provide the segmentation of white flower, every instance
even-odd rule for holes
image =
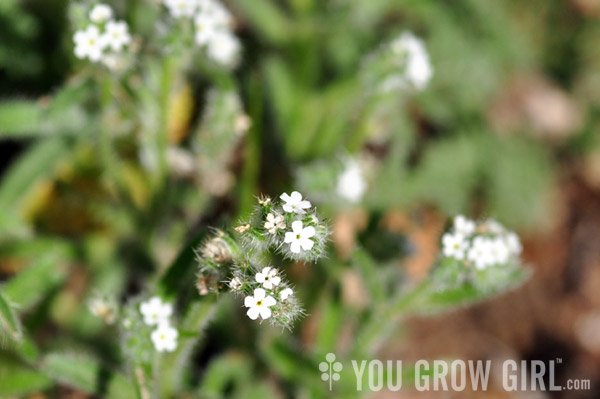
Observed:
[[[89,14],[90,20],[95,23],[104,23],[112,18],[113,14],[111,7],[105,4],[98,4],[93,7]]]
[[[366,189],[366,183],[360,165],[355,160],[350,160],[346,165],[345,170],[339,175],[337,185],[337,194],[353,203],[359,202],[363,196]]]
[[[504,239],[498,237],[490,241],[489,248],[491,252],[492,263],[497,264],[505,264],[508,260],[510,255],[510,251],[508,246]]]
[[[93,298],[88,302],[88,306],[91,312],[102,319],[108,324],[114,323],[116,316],[114,307],[109,303],[105,300],[101,298]]]
[[[466,252],[468,248],[468,241],[466,241],[464,236],[460,233],[453,233],[455,234],[445,233],[442,238],[443,248],[443,252],[444,256],[448,257],[452,257],[459,260],[463,260],[465,258]]]
[[[502,224],[493,219],[489,219],[484,222],[485,229],[489,232],[496,234],[502,234],[506,232],[506,230]]]
[[[242,286],[243,284],[242,280],[238,277],[233,277],[229,283],[229,287],[233,290],[235,291],[239,290]]]
[[[398,54],[405,55],[405,69],[404,73],[407,82],[411,84],[419,90],[424,89],[427,85],[433,74],[433,69],[429,59],[429,56],[422,40],[418,38],[410,32],[404,32],[399,38],[392,42],[391,47],[392,51]]]
[[[293,290],[290,288],[285,288],[285,289],[281,291],[279,295],[281,300],[284,301],[290,296],[293,295]]]
[[[198,6],[200,14],[212,19],[216,25],[225,27],[231,24],[232,18],[230,13],[225,6],[224,6],[219,2],[215,0],[200,0]]]
[[[126,22],[122,21],[109,21],[106,25],[106,29],[104,33],[101,38],[104,47],[110,47],[113,51],[120,52],[123,48],[123,47],[131,42],[131,37],[128,31],[128,26]]]
[[[518,235],[513,232],[509,232],[506,236],[506,242],[509,250],[512,255],[517,256],[522,252],[522,246],[520,241]]]
[[[210,43],[218,33],[218,25],[215,19],[210,17],[205,14],[198,14],[195,19],[195,27],[196,31],[195,36],[196,43],[199,45],[206,45]]]
[[[152,325],[159,324],[167,320],[171,315],[173,310],[172,305],[167,303],[163,303],[159,297],[152,297],[149,301],[141,303],[140,307],[140,311],[144,317],[144,323],[148,325]]]
[[[82,59],[87,57],[95,63],[101,59],[104,46],[103,42],[100,37],[100,32],[96,26],[90,26],[85,30],[80,30],[75,33],[73,38],[76,46],[74,51],[77,58]]]
[[[454,228],[455,232],[459,233],[467,237],[474,233],[476,226],[475,222],[469,219],[462,215],[457,215],[454,220]]]
[[[213,35],[212,39],[207,46],[207,54],[217,63],[229,66],[235,64],[239,55],[241,46],[238,40],[234,35],[227,31],[219,31],[217,34]]]
[[[290,196],[285,192],[279,197],[286,203],[282,205],[285,212],[291,213],[294,212],[301,215],[306,213],[304,209],[308,209],[312,206],[310,202],[302,199],[302,195],[297,191],[293,191]]]
[[[284,222],[284,217],[281,215],[274,216],[272,213],[268,213],[266,219],[267,219],[265,223],[264,224],[264,228],[267,229],[270,234],[275,234],[278,229],[284,229],[286,226]]]
[[[303,250],[308,251],[313,247],[314,243],[311,239],[316,233],[315,228],[310,226],[303,228],[303,224],[302,221],[296,221],[292,223],[292,232],[286,232],[284,240],[285,243],[290,243],[290,248],[291,252],[295,253],[299,253]]]
[[[104,54],[101,59],[102,64],[112,71],[122,70],[127,64],[125,58],[120,54],[116,54]]]
[[[265,290],[261,288],[254,289],[254,296],[248,296],[245,298],[244,305],[249,308],[247,312],[248,317],[253,320],[257,319],[259,315],[263,319],[267,319],[271,317],[272,313],[270,308],[276,304],[276,300],[271,296],[266,296]]]
[[[153,331],[151,335],[151,339],[157,351],[161,352],[165,351],[172,352],[176,349],[177,345],[178,331],[167,323],[161,323],[156,330]]]
[[[494,263],[494,259],[492,255],[491,240],[481,237],[476,237],[473,241],[472,246],[468,253],[468,259],[472,261],[478,269],[483,269],[493,264]]]
[[[173,17],[177,18],[184,17],[192,17],[196,11],[198,4],[198,0],[164,0],[164,3]]]
[[[273,286],[279,285],[281,278],[277,274],[278,270],[270,267],[265,267],[262,271],[256,274],[255,278],[257,282],[262,283],[263,287],[267,289],[273,289]]]

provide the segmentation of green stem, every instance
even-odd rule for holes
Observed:
[[[411,311],[421,298],[422,294],[427,292],[431,285],[430,279],[428,279],[418,284],[415,288],[405,295],[401,296],[394,302],[385,306],[375,314],[360,332],[353,353],[355,357],[360,355],[369,354],[373,354],[383,342],[387,338],[399,321]]]

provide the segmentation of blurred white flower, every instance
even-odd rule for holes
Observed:
[[[105,31],[101,38],[103,43],[103,47],[112,49],[113,51],[120,52],[123,48],[123,47],[131,42],[131,37],[128,31],[128,26],[126,22],[122,21],[109,21],[105,27]]]
[[[291,252],[295,253],[299,253],[303,250],[307,251],[313,248],[314,242],[311,237],[315,236],[316,232],[314,227],[310,226],[304,228],[302,221],[294,221],[292,224],[292,232],[286,232],[284,240],[285,243],[289,243]]]
[[[276,300],[271,296],[266,296],[266,292],[263,288],[258,288],[254,290],[254,296],[247,296],[244,302],[244,306],[248,308],[247,314],[250,319],[254,320],[258,319],[259,314],[262,319],[267,319],[271,317],[272,313],[270,308],[276,304]]]
[[[483,269],[493,264],[494,263],[494,259],[492,255],[492,244],[490,240],[482,237],[476,237],[473,241],[472,246],[468,252],[468,259],[473,262],[478,269]]]
[[[345,170],[338,176],[337,187],[337,191],[338,195],[353,203],[359,202],[362,198],[366,189],[366,183],[363,174],[363,172],[358,162],[354,160],[350,160],[346,163]]]
[[[112,18],[113,14],[111,7],[105,4],[96,4],[92,9],[89,14],[90,20],[95,23],[104,23],[108,21]]]
[[[242,286],[243,284],[242,280],[238,277],[233,277],[229,283],[229,287],[233,290],[235,291],[239,290]]]
[[[116,316],[115,306],[103,298],[95,297],[88,302],[88,306],[92,314],[98,316],[108,324],[114,323]]]
[[[293,295],[293,290],[290,288],[285,288],[285,289],[281,291],[279,295],[281,300],[284,301],[290,296]]]
[[[444,256],[448,257],[452,257],[459,260],[464,260],[469,243],[462,234],[457,232],[453,234],[447,233],[443,235],[442,240],[443,248],[443,252]]]
[[[164,4],[168,9],[171,15],[176,18],[187,17],[193,17],[197,9],[198,5],[198,0],[164,0]]]
[[[410,32],[405,32],[398,38],[391,43],[391,48],[393,52],[404,57],[404,63],[405,67],[404,74],[407,83],[411,84],[419,90],[423,90],[427,85],[433,74],[433,69],[426,49],[423,41]]]
[[[219,32],[219,27],[217,21],[213,18],[208,15],[201,13],[196,16],[195,21],[195,40],[198,45],[206,45],[210,43]]]
[[[513,232],[509,232],[506,236],[506,241],[508,248],[510,252],[513,256],[519,256],[522,251],[522,246],[519,238],[517,234]]]
[[[217,25],[226,26],[232,24],[232,18],[230,13],[225,6],[222,5],[219,1],[215,0],[199,0],[199,3],[198,7],[201,14],[206,16],[212,19]]]
[[[457,215],[454,220],[454,228],[455,232],[459,233],[467,237],[474,233],[476,226],[475,222],[469,219],[462,215]]]
[[[102,53],[105,45],[101,39],[99,30],[97,27],[92,25],[85,30],[76,31],[73,37],[75,44],[75,48],[74,52],[77,58],[82,59],[87,58],[94,62],[100,61],[102,57]]]
[[[256,282],[262,283],[263,287],[267,289],[273,289],[273,287],[279,285],[281,278],[277,276],[278,270],[270,267],[264,267],[263,270],[255,275]]]
[[[173,310],[171,304],[167,303],[163,303],[159,297],[153,297],[146,302],[141,303],[140,307],[140,311],[144,318],[144,323],[148,325],[153,325],[162,323],[166,321],[171,315]]]
[[[292,213],[296,213],[301,215],[306,213],[304,209],[308,209],[312,206],[310,202],[302,199],[302,195],[297,191],[293,191],[290,196],[285,192],[279,197],[286,203],[282,205],[285,212]]]
[[[501,237],[497,237],[492,239],[489,244],[489,248],[491,252],[492,264],[503,264],[507,262],[510,255],[510,251],[508,246],[505,240]]]
[[[485,231],[496,234],[501,234],[506,232],[506,230],[502,224],[493,219],[489,219],[484,222]]]
[[[210,58],[211,58],[216,62],[224,65],[231,66],[235,64],[239,56],[241,46],[237,38],[231,33],[227,31],[220,31],[216,34],[215,34],[207,45],[207,52]]]
[[[172,352],[177,348],[178,331],[167,323],[161,323],[156,330],[152,331],[151,338],[155,348],[158,352]]]
[[[268,213],[270,214],[267,214],[266,219],[267,219],[264,224],[264,228],[267,229],[270,234],[274,234],[276,233],[278,229],[284,229],[286,226],[284,222],[284,217],[281,215],[274,216],[272,213]]]

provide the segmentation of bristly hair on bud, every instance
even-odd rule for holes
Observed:
[[[229,290],[239,296],[243,296],[248,317],[254,320],[260,317],[261,320],[269,319],[271,324],[290,329],[295,320],[303,315],[304,311],[281,270],[268,264],[264,259],[269,259],[270,254],[279,253],[287,260],[297,262],[315,262],[326,255],[326,249],[330,234],[329,224],[319,218],[315,208],[299,192],[295,191],[290,194],[284,193],[275,199],[264,195],[257,199],[257,205],[249,217],[234,228],[232,234],[219,230],[198,249],[199,274],[196,284],[200,295]]]

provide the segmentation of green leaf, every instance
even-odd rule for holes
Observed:
[[[86,355],[82,354],[52,353],[46,355],[42,362],[41,368],[44,373],[54,379],[63,383],[83,390],[89,393],[95,393],[98,389],[98,379],[100,371],[100,365],[96,360]]]
[[[4,209],[17,209],[21,199],[31,190],[33,183],[42,178],[52,174],[58,162],[64,160],[68,153],[69,147],[66,142],[60,139],[48,139],[36,144],[23,155],[22,155],[5,175],[0,187],[0,206]]]
[[[22,338],[22,334],[21,325],[19,320],[13,310],[13,306],[11,304],[4,295],[3,290],[0,290],[0,338],[7,339],[11,341],[20,341]]]
[[[22,364],[16,359],[5,357],[0,357],[0,397],[5,398],[10,398],[23,397],[30,393],[43,390],[49,387],[52,383],[51,379],[45,375]]]
[[[55,253],[50,252],[35,259],[30,265],[7,282],[3,288],[4,294],[12,301],[19,306],[19,310],[26,310],[37,304],[49,292],[63,282],[66,277],[67,268],[63,259]]]
[[[240,10],[255,30],[265,38],[271,42],[281,44],[289,39],[293,30],[293,26],[292,22],[274,2],[269,0],[254,0],[250,2],[243,0],[233,0],[232,2],[236,8]]]
[[[44,110],[40,104],[32,101],[25,101],[17,100],[15,101],[8,101],[0,103],[0,138],[7,137],[24,137],[40,133],[40,126],[43,120]]]

